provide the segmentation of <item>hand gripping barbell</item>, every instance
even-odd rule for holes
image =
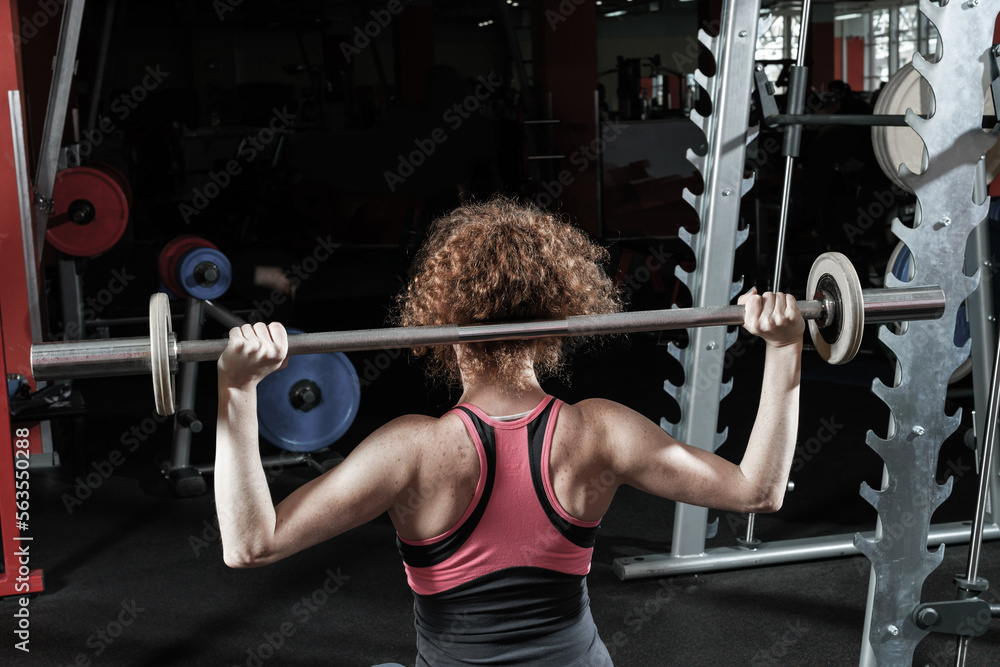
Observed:
[[[625,333],[722,325],[742,325],[745,311],[742,305],[718,306],[575,316],[563,320],[484,324],[425,326],[298,334],[289,337],[289,355],[399,348],[406,348],[504,340]],[[228,345],[227,339],[178,341],[172,331],[168,298],[159,292],[150,299],[150,337],[40,343],[31,346],[31,369],[36,380],[152,374],[156,407],[161,415],[174,414],[174,375],[180,363],[217,360]],[[807,281],[807,293],[815,295],[814,299],[797,301],[819,354],[831,364],[844,364],[852,359],[860,346],[864,322],[871,323],[940,318],[945,309],[945,296],[939,286],[863,290],[850,260],[838,253],[824,253],[814,262]]]

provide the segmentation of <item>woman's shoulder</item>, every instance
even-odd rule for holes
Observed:
[[[461,419],[453,410],[438,417],[419,414],[407,414],[393,419],[376,431],[384,436],[394,436],[421,445],[425,445],[460,435],[464,429]]]
[[[599,398],[590,398],[571,404],[564,404],[562,410],[569,418],[577,420],[585,427],[593,428],[609,424],[616,420],[629,418],[635,412],[620,403],[607,399]]]

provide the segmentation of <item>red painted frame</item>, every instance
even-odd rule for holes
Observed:
[[[10,109],[7,91],[24,91],[21,56],[21,27],[17,2],[13,0],[0,9],[0,35],[6,35],[0,42],[0,162],[0,301],[4,305],[0,317],[0,370],[23,375],[34,385],[30,370],[31,326],[29,316],[29,290],[40,291],[40,285],[29,285],[26,278],[17,177],[14,166],[15,143],[10,128]],[[11,428],[7,394],[4,390],[0,410],[0,448],[0,549],[2,553],[4,571],[0,576],[0,597],[36,593],[43,590],[42,570],[30,568],[24,576],[20,572],[22,558],[30,563],[30,557],[24,558],[17,553],[25,545],[30,553],[31,539],[21,534],[16,522],[17,506],[15,482],[14,433]],[[35,423],[18,426],[29,429],[29,453],[41,453],[42,447],[39,425]],[[22,98],[21,112],[24,119],[25,104]],[[46,100],[38,100],[43,108]]]
[[[17,521],[18,512],[15,479],[15,433],[12,429],[7,393],[5,388],[0,399],[0,431],[8,436],[0,440],[0,542],[2,546],[4,571],[0,578],[0,597],[41,592],[44,588],[42,569],[30,569],[32,538],[22,534]],[[28,478],[27,517],[26,524],[30,525],[30,474]],[[0,355],[0,370],[6,378],[6,365]],[[2,321],[0,317],[0,347],[4,343]]]

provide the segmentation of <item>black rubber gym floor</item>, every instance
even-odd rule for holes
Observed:
[[[4,631],[2,663],[23,665],[302,665],[367,666],[389,661],[414,664],[411,600],[388,520],[384,517],[279,563],[256,570],[231,570],[223,564],[209,476],[209,494],[177,499],[159,473],[157,460],[167,455],[170,424],[161,422],[143,445],[129,452],[123,437],[154,414],[148,377],[77,381],[90,412],[82,423],[62,421],[55,426],[63,467],[32,472],[31,565],[45,570],[46,591],[30,600],[30,654],[14,650],[12,633]],[[850,665],[858,663],[870,566],[862,556],[691,576],[622,582],[612,573],[614,557],[669,552],[674,504],[625,488],[603,522],[589,581],[594,617],[617,665]],[[806,351],[800,432],[803,443],[824,424],[838,424],[836,436],[816,451],[802,451],[794,489],[779,514],[757,517],[757,534],[763,541],[872,530],[876,514],[857,494],[862,480],[878,486],[881,461],[863,442],[868,428],[884,434],[889,411],[869,390],[871,378],[889,372],[888,362],[867,344],[865,353],[846,367],[830,368]],[[594,395],[620,399],[655,420],[671,411],[661,386],[672,364],[658,335],[633,335],[582,355],[572,363],[570,382],[549,382],[547,389],[570,402]],[[358,420],[334,448],[346,452],[373,428],[401,413],[441,414],[456,397],[427,385],[417,368],[402,355],[383,365],[364,386]],[[731,369],[736,386],[721,408],[731,433],[720,453],[737,460],[750,425],[759,389],[760,348],[748,342]],[[957,434],[942,448],[941,478],[961,470],[952,496],[935,515],[935,522],[968,520],[974,508],[976,476],[967,471],[975,458]],[[382,325],[384,302],[345,299],[336,313],[313,316],[331,328]],[[208,428],[194,439],[192,460],[209,463],[213,457],[214,367],[202,365],[198,405]],[[967,546],[953,546],[924,586],[923,601],[955,599],[952,576],[965,570]],[[954,639],[931,635],[918,646],[915,665],[953,665]],[[972,641],[968,665],[994,665],[1000,648],[1000,629],[996,622],[987,634]],[[277,501],[315,474],[309,467],[291,466],[275,472],[271,488]],[[713,511],[721,521],[709,547],[735,544],[746,517]],[[1000,544],[985,543],[980,575],[1000,583]],[[376,364],[375,353],[351,353],[358,372]],[[969,399],[955,399],[947,409],[964,408],[963,431],[969,423]],[[14,605],[6,599],[1,627],[10,628]],[[314,329],[304,314],[296,326]],[[997,603],[995,588],[985,596]],[[205,335],[222,335],[209,326]]]

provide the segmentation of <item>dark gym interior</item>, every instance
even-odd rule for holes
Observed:
[[[224,338],[233,320],[278,321],[303,333],[392,327],[396,300],[432,220],[463,203],[501,194],[557,212],[609,250],[608,270],[633,311],[698,306],[694,284],[714,274],[763,290],[771,288],[782,235],[781,288],[804,300],[812,261],[829,250],[846,254],[864,290],[883,288],[899,264],[892,225],[913,226],[921,205],[881,163],[903,140],[873,141],[871,126],[803,122],[786,202],[782,142],[789,129],[764,122],[768,101],[787,111],[803,3],[763,2],[755,59],[772,84],[769,96],[744,83],[746,109],[743,195],[729,224],[740,242],[729,257],[700,255],[709,227],[699,203],[717,185],[703,169],[712,147],[700,124],[724,111],[705,88],[719,75],[728,3],[721,0],[213,0],[104,0],[11,0],[0,21],[12,33],[0,45],[15,133],[5,131],[2,316],[12,442],[30,441],[30,520],[23,523],[1,498],[4,559],[0,663],[17,665],[414,665],[413,601],[386,515],[274,565],[232,570],[223,563],[212,477],[217,403],[215,365],[201,362],[196,377],[177,375],[178,416],[158,415],[148,374],[36,383],[27,357],[31,343],[149,337],[149,294],[166,293],[177,337]],[[588,581],[594,619],[616,665],[854,665],[862,659],[872,562],[859,552],[624,581],[615,572],[615,560],[671,553],[676,503],[624,487],[602,523]],[[891,437],[901,421],[871,387],[899,382],[892,352],[871,324],[851,362],[830,366],[806,336],[797,449],[782,510],[753,518],[755,539],[767,544],[875,531],[879,515],[858,489],[882,487],[884,461],[867,441]],[[400,414],[442,415],[459,394],[428,380],[407,349],[389,348],[299,358],[333,407],[317,421],[276,400],[259,445],[275,503],[342,460],[372,431]],[[904,113],[878,104],[892,75],[917,52],[934,52],[940,39],[925,14],[949,3],[813,2],[808,28],[803,114]],[[619,401],[668,428],[686,416],[670,392],[699,377],[673,355],[694,338],[684,329],[611,336],[573,350],[566,375],[544,382],[545,390],[569,403],[596,396]],[[973,430],[992,371],[972,358],[951,377],[943,404],[917,405],[913,415],[960,415],[956,427],[940,438],[935,479],[954,485],[932,522],[973,526],[985,440]],[[739,462],[761,395],[762,342],[731,326],[737,338],[726,351],[722,378],[733,390],[718,403],[719,455]],[[918,588],[920,602],[955,601],[970,549],[968,537],[946,546],[941,562]],[[48,235],[23,235],[21,190],[39,183],[49,162]],[[740,548],[750,516],[709,510],[705,550]],[[930,631],[902,665],[955,665],[957,635]],[[963,665],[997,664],[1000,628],[995,619],[970,639]],[[996,525],[981,544],[978,577],[1000,581]],[[30,553],[31,591],[17,587],[18,554]],[[0,493],[14,497],[13,470],[0,467]],[[46,134],[54,104],[63,106],[63,125]],[[982,21],[994,25],[998,3],[983,0]],[[79,36],[74,53],[59,60],[69,31]],[[967,324],[944,346],[966,346]],[[994,585],[980,593],[998,615]],[[927,366],[947,362],[928,344]]]

